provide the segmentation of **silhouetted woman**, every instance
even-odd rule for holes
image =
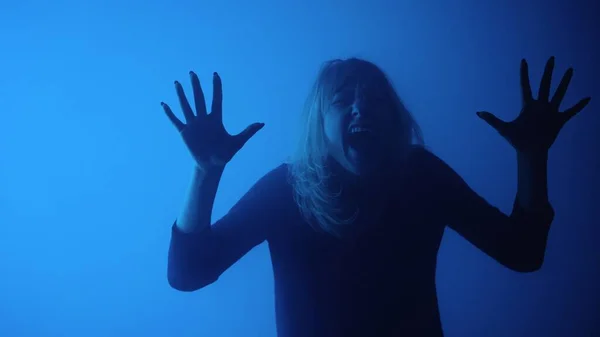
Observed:
[[[173,288],[183,291],[195,291],[215,282],[223,272],[254,247],[266,240],[269,246],[274,272],[278,337],[405,336],[442,336],[435,286],[436,258],[444,230],[447,225],[504,266],[519,272],[537,271],[543,263],[548,232],[554,213],[547,196],[547,153],[562,126],[588,104],[588,97],[561,114],[558,108],[572,75],[572,69],[567,70],[553,98],[549,97],[554,58],[547,62],[537,100],[532,97],[526,61],[521,64],[523,108],[514,122],[504,122],[487,112],[478,112],[479,116],[494,128],[515,148],[518,161],[518,189],[512,214],[505,215],[473,191],[453,169],[423,147],[419,129],[382,70],[370,62],[353,59],[328,61],[321,69],[304,109],[303,130],[296,153],[289,162],[276,167],[259,180],[220,220],[212,223],[211,213],[220,178],[227,163],[264,124],[255,123],[236,136],[227,134],[222,122],[222,89],[220,77],[215,73],[213,79],[214,90],[211,114],[207,112],[198,77],[191,71],[196,114],[188,103],[180,83],[176,82],[176,89],[186,122],[179,121],[165,103],[162,107],[177,128],[197,164],[186,207],[173,226],[168,261],[168,281]]]

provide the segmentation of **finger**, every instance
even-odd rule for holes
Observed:
[[[551,101],[551,104],[555,106],[558,109],[565,95],[570,82],[573,75],[573,69],[569,68],[565,73],[563,76]]]
[[[178,119],[167,104],[163,102],[161,102],[161,106],[162,106],[164,111],[169,119],[177,129],[177,130],[181,132],[185,127],[185,124]]]
[[[523,104],[527,104],[533,100],[532,92],[530,84],[528,65],[525,59],[522,59],[521,63],[520,74],[521,86],[522,92],[522,96]]]
[[[564,120],[565,123],[585,108],[592,98],[588,97],[581,100],[576,104],[572,107],[566,110],[563,114],[565,119]]]
[[[211,114],[215,114],[218,119],[222,119],[222,82],[220,76],[215,72],[213,75],[213,96],[211,110]]]
[[[551,82],[552,78],[552,74],[554,66],[554,57],[550,57],[546,64],[544,71],[539,89],[538,96],[538,100],[544,102],[548,102],[550,93]]]
[[[245,143],[259,131],[259,130],[263,128],[265,124],[263,123],[254,123],[247,127],[247,128],[237,135],[235,137],[237,140],[240,148],[245,145]]]
[[[175,81],[175,86],[177,95],[185,118],[188,123],[194,119],[195,117],[190,105],[185,95],[182,85],[177,81]]]
[[[492,114],[486,111],[482,111],[476,113],[478,117],[479,117],[491,126],[497,131],[502,134],[504,132],[505,126],[507,123],[499,119],[499,118]]]
[[[207,110],[206,107],[204,94],[202,89],[200,83],[198,76],[192,71],[189,72],[190,75],[192,86],[194,98],[196,112],[197,116],[202,116],[207,114]]]

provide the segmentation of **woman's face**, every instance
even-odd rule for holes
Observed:
[[[323,113],[324,132],[328,143],[328,149],[330,156],[349,172],[357,176],[369,176],[380,173],[386,166],[391,155],[391,138],[394,126],[394,107],[387,81],[379,76],[371,76],[361,75],[353,79],[347,77],[347,81],[336,89]]]

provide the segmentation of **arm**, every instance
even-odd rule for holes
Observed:
[[[262,192],[271,187],[272,173],[262,179],[220,220],[214,226],[210,225],[215,195],[225,166],[253,135],[263,127],[264,123],[253,123],[238,135],[230,135],[225,129],[222,118],[222,85],[220,76],[215,72],[213,76],[213,98],[210,114],[208,112],[199,79],[193,71],[190,75],[194,97],[195,112],[191,107],[181,84],[175,80],[175,87],[186,123],[179,120],[168,105],[162,101],[161,105],[166,114],[178,131],[197,165],[192,182],[188,200],[179,220],[172,228],[168,260],[168,281],[173,288],[185,291],[197,290],[215,281],[225,270],[253,247],[266,239],[273,218],[264,211],[271,200],[264,200]]]
[[[212,170],[203,170],[196,166],[193,176],[191,185],[189,189],[188,197],[183,210],[176,224],[177,230],[184,233],[202,232],[210,227],[214,201],[218,187],[224,168],[219,167]]]
[[[279,196],[277,192],[283,184],[281,172],[286,170],[281,167],[270,172],[253,185],[250,189],[231,209],[226,215],[211,226],[211,212],[222,171],[203,172],[199,170],[195,172],[186,206],[180,217],[172,229],[168,260],[168,281],[173,288],[183,291],[195,291],[216,281],[221,274],[250,250],[268,237],[270,228],[277,220],[271,209]]]
[[[435,185],[439,207],[446,223],[455,231],[481,250],[508,268],[521,272],[531,272],[539,269],[543,262],[550,225],[554,216],[554,212],[547,199],[545,173],[538,170],[545,170],[545,162],[522,157],[518,158],[518,192],[510,215],[505,214],[474,192],[456,172],[440,159],[428,152],[423,154]]]
[[[529,155],[518,152],[517,155],[518,179],[517,190],[517,199],[521,208],[528,210],[542,210],[549,207],[547,180],[547,160],[548,156],[547,152],[543,152],[533,155]]]
[[[552,56],[546,64],[538,92],[538,97],[534,99],[531,88],[527,63],[523,58],[520,72],[522,99],[522,108],[517,118],[509,122],[505,122],[489,112],[481,111],[476,114],[495,129],[517,151],[518,171],[518,190],[512,214],[507,217],[489,205],[469,189],[467,185],[448,167],[440,164],[439,168],[445,180],[442,185],[450,187],[445,191],[450,226],[490,255],[510,268],[520,271],[533,271],[539,269],[543,263],[549,227],[554,217],[554,211],[548,201],[547,190],[547,162],[548,152],[563,126],[589,103],[590,97],[581,100],[572,107],[561,112],[559,108],[565,95],[573,74],[573,69],[569,68],[562,77],[553,96],[549,97],[555,60]]]

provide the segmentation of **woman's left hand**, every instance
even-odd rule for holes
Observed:
[[[501,134],[519,153],[528,154],[535,154],[549,150],[563,126],[589,103],[590,97],[584,98],[572,107],[563,112],[559,111],[561,103],[564,97],[573,74],[573,69],[569,68],[564,75],[553,97],[549,99],[552,74],[554,66],[554,57],[551,57],[547,62],[540,86],[537,99],[533,98],[529,80],[528,63],[523,59],[521,63],[521,72],[520,72],[523,103],[522,109],[517,118],[509,122],[503,121],[487,111],[477,112],[477,115],[485,121]]]

